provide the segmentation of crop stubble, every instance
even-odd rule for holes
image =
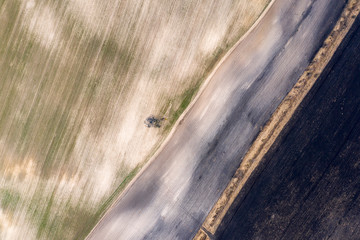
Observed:
[[[218,60],[260,15],[268,0],[244,1],[162,1],[70,0],[61,1],[9,0],[0,0],[0,204],[0,239],[78,239],[84,237],[112,200],[151,155],[165,137],[172,125],[189,103],[203,80]],[[150,114],[163,114],[169,119],[161,129],[146,129],[142,122]]]

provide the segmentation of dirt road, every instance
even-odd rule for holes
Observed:
[[[277,0],[262,20],[238,46],[217,71],[200,97],[187,114],[182,123],[162,151],[128,190],[124,192],[116,204],[106,215],[90,235],[88,239],[189,239],[193,237],[239,165],[244,155],[261,128],[303,72],[333,26],[345,4],[344,0],[301,0]]]

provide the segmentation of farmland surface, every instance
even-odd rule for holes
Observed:
[[[0,214],[0,239],[81,239],[87,234],[109,204],[157,148],[181,113],[185,109],[203,81],[219,59],[255,21],[268,3],[268,0],[238,1],[195,0],[174,1],[62,0],[0,0]],[[151,114],[163,116],[167,118],[160,129],[145,128],[142,121]]]
[[[89,240],[112,240],[125,239],[129,240],[148,239],[192,239],[236,171],[248,149],[272,114],[308,66],[339,18],[347,1],[330,0],[275,0],[269,7],[257,24],[222,63],[176,129],[174,133],[162,150],[123,194],[89,235]],[[264,239],[271,239],[268,234]]]

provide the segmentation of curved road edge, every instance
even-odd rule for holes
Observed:
[[[225,215],[253,172],[260,164],[263,158],[273,145],[277,139],[281,136],[287,125],[293,116],[300,107],[305,98],[314,87],[321,74],[332,64],[331,60],[336,53],[341,51],[347,36],[351,35],[355,21],[359,17],[360,9],[360,0],[350,0],[347,4],[335,26],[314,58],[298,81],[281,103],[273,114],[248,151],[236,172],[226,188],[206,218],[200,229],[193,240],[209,240],[211,236],[215,234]]]

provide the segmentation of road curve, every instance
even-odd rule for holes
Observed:
[[[87,239],[190,239],[194,236],[212,207],[219,197],[239,165],[242,158],[260,130],[303,72],[333,26],[345,5],[345,0],[276,0],[264,17],[246,38],[242,41],[222,64],[177,129],[170,140],[156,158],[126,191],[90,234]]]

